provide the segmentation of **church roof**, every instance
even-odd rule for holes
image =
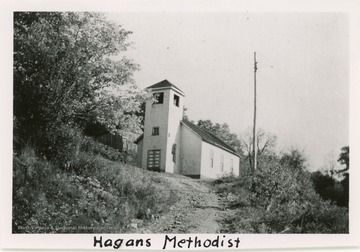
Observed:
[[[214,145],[227,151],[235,155],[239,156],[239,154],[231,147],[223,141],[213,134],[202,128],[186,120],[183,120],[180,122],[187,126],[196,133],[196,134],[200,136],[202,140],[210,144]]]
[[[135,144],[139,144],[139,142],[143,139],[144,135],[145,134],[141,134],[134,142]]]
[[[184,95],[184,92],[176,86],[168,81],[168,79],[167,81],[166,79],[162,81],[152,85],[146,88],[147,89],[156,89],[154,90],[158,89],[171,88],[175,90],[183,95]]]

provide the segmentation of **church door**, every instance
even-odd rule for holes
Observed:
[[[161,150],[149,150],[148,152],[147,165],[147,169],[149,170],[156,171],[160,171]]]

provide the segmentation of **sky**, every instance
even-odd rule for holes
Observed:
[[[257,83],[257,126],[277,136],[278,142],[278,151],[285,151],[292,146],[303,150],[308,159],[310,169],[315,170],[321,167],[330,156],[336,159],[342,146],[349,145],[349,16],[343,13],[253,13],[249,12],[219,13],[183,12],[173,13],[159,12],[153,13],[144,12],[140,13],[109,13],[108,18],[120,24],[126,29],[134,32],[129,39],[133,44],[125,54],[140,65],[141,70],[134,75],[135,82],[141,89],[166,79],[184,91],[186,95],[185,105],[188,109],[187,114],[191,120],[207,119],[220,123],[228,123],[232,132],[243,135],[252,128],[253,113],[254,51],[258,60]]]

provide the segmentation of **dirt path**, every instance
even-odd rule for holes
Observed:
[[[178,192],[179,199],[177,203],[171,207],[169,212],[161,216],[157,216],[152,220],[143,224],[142,227],[132,230],[132,232],[141,233],[195,233],[199,234],[204,233],[222,233],[226,232],[226,225],[224,221],[230,214],[234,214],[231,210],[225,209],[226,197],[222,197],[214,192],[209,180],[192,179],[187,177],[168,175],[164,174],[164,178],[174,186]]]

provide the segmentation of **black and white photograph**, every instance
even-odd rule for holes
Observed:
[[[7,86],[10,102],[8,145],[2,146],[10,155],[0,179],[8,184],[2,187],[2,195],[8,204],[2,207],[2,233],[11,239],[1,242],[8,248],[70,248],[60,237],[88,237],[87,242],[73,248],[138,249],[165,249],[233,249],[265,247],[256,244],[254,237],[272,237],[278,247],[296,247],[304,237],[312,237],[327,248],[337,240],[315,239],[319,235],[336,235],[339,246],[355,246],[354,235],[359,234],[358,219],[354,217],[359,207],[355,189],[359,173],[352,153],[359,135],[353,134],[352,125],[358,123],[358,113],[353,114],[354,94],[359,88],[353,90],[351,82],[360,83],[352,74],[359,66],[359,47],[354,45],[354,12],[338,10],[251,11],[238,8],[224,10],[195,8],[189,12],[183,9],[138,11],[119,4],[114,8],[82,10],[17,8],[9,12],[11,32],[6,40],[11,42],[10,60],[2,62],[10,71]],[[15,244],[14,236],[39,239],[43,237],[58,237],[56,244],[31,246]],[[289,237],[290,245],[285,245],[282,237]],[[355,1],[345,1],[346,9]]]

